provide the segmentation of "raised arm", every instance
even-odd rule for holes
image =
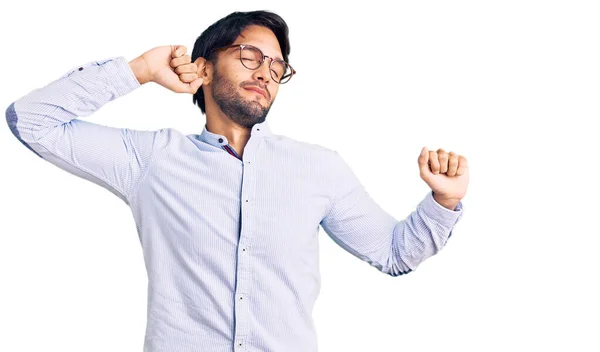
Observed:
[[[328,212],[321,222],[324,231],[339,245],[353,255],[367,262],[382,272],[393,276],[397,276],[411,272],[422,262],[438,252],[446,243],[452,232],[454,226],[462,216],[462,202],[459,202],[454,210],[447,209],[435,201],[430,191],[406,219],[399,221],[386,212],[373,200],[347,164],[337,152],[333,152],[331,159],[331,186],[334,190],[334,195]]]
[[[107,189],[129,204],[131,193],[145,173],[157,143],[166,138],[168,130],[146,131],[109,127],[78,119],[92,114],[105,104],[136,89],[146,82],[154,81],[176,92],[195,92],[202,81],[197,79],[191,85],[181,81],[173,69],[190,64],[184,56],[185,47],[181,46],[156,47],[130,62],[123,57],[114,57],[99,61],[92,61],[71,70],[56,80],[41,88],[36,89],[12,103],[6,110],[6,119],[11,131],[20,142],[43,159],[73,174],[98,184]]]
[[[154,143],[160,131],[138,131],[125,128],[115,128],[89,122],[76,118],[90,115],[107,103],[134,90],[140,86],[124,57],[116,57],[99,61],[92,61],[66,73],[58,79],[41,88],[36,89],[12,103],[6,110],[6,116],[9,127],[18,140],[43,159],[71,173],[100,185],[112,192],[127,203],[131,191],[143,173],[150,159]]]

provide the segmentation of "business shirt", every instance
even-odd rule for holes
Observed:
[[[7,122],[17,139],[43,159],[73,174],[100,185],[116,195],[129,206],[134,217],[148,275],[148,311],[144,345],[145,352],[251,351],[256,352],[317,352],[317,340],[311,312],[320,289],[318,238],[319,226],[342,248],[384,273],[394,276],[408,273],[443,247],[463,212],[461,203],[453,210],[442,207],[429,192],[406,219],[398,221],[375,203],[338,152],[316,144],[311,144],[273,133],[267,122],[254,125],[242,157],[233,154],[226,136],[210,132],[204,127],[200,134],[184,134],[173,128],[148,131],[109,127],[77,118],[90,115],[107,103],[140,87],[125,57],[112,57],[101,61],[92,61],[69,71],[44,87],[33,90],[10,105],[6,111]]]

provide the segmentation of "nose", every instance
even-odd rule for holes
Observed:
[[[269,82],[272,78],[270,72],[270,65],[273,59],[266,56],[264,60],[258,69],[255,72],[256,79],[261,79],[265,81],[265,82]]]

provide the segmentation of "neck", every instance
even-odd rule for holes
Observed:
[[[251,129],[243,127],[235,123],[221,112],[222,113],[212,113],[207,108],[206,115],[206,127],[209,132],[224,135],[227,139],[231,147],[242,157],[244,148],[250,137]]]

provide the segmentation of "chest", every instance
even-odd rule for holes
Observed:
[[[221,248],[235,249],[242,238],[251,246],[255,255],[267,256],[296,255],[304,250],[315,249],[319,225],[328,205],[329,197],[321,182],[320,170],[293,158],[285,158],[267,154],[241,160],[225,153],[205,153],[191,157],[170,156],[153,165],[146,178],[140,194],[141,202],[145,203],[147,216],[162,217],[161,226],[167,227],[164,231],[189,239],[199,251],[215,251]]]

